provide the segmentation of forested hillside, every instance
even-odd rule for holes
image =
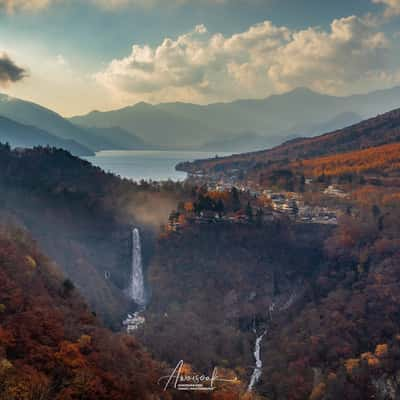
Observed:
[[[131,224],[141,227],[144,234],[143,252],[146,263],[152,262],[152,228],[162,222],[161,215],[169,216],[161,207],[185,198],[188,188],[179,184],[168,183],[164,185],[134,184],[103,172],[61,150],[42,148],[15,152],[5,145],[0,148],[1,177],[0,278],[0,399],[8,400],[141,399],[240,399],[245,392],[246,381],[205,394],[177,392],[171,388],[164,392],[158,382],[160,377],[167,376],[177,361],[178,352],[169,357],[154,348],[150,349],[158,358],[149,358],[135,338],[113,333],[104,328],[96,313],[109,325],[118,330],[122,329],[121,320],[136,308],[123,293],[129,279],[131,261],[129,239]],[[167,349],[166,337],[158,334],[156,330],[163,318],[149,322],[149,345],[158,336]],[[160,272],[166,282],[150,281],[157,292],[166,287],[169,294],[174,288],[166,270]],[[208,362],[205,370],[195,369],[206,365],[190,361],[195,371],[211,374],[212,366]],[[165,251],[164,257],[175,254],[167,251],[169,245],[165,242],[158,250]],[[211,335],[211,346],[216,346],[215,338]],[[157,213],[149,211],[158,204]],[[177,260],[172,257],[170,261],[173,266]],[[169,363],[161,365],[155,359]],[[46,251],[46,257],[38,247]],[[57,266],[48,256],[57,261]],[[256,398],[249,394],[245,398]]]
[[[74,285],[59,272],[58,267],[42,254],[26,232],[11,226],[0,226],[0,400],[70,400],[74,399],[105,400],[154,399],[155,393],[160,398],[171,399],[172,393],[163,394],[156,382],[163,373],[160,365],[150,359],[134,338],[126,336],[113,334],[101,326],[84,302]]]
[[[40,148],[22,151],[12,151],[8,146],[1,146],[0,155],[1,218],[27,228],[49,256],[56,260],[63,271],[79,288],[93,309],[110,325],[118,330],[127,310],[133,306],[123,293],[129,279],[131,258],[130,231],[133,225],[143,227],[145,253],[150,254],[153,231],[167,220],[169,211],[186,190],[180,185],[171,183],[163,185],[137,184],[106,173],[90,164],[63,151],[50,148]]]
[[[327,263],[316,272],[310,283],[308,302],[288,319],[279,324],[279,328],[272,330],[263,351],[266,366],[260,390],[272,398],[303,399],[394,399],[399,389],[397,377],[400,371],[399,324],[399,311],[400,299],[398,295],[399,263],[399,203],[394,199],[385,201],[383,191],[379,197],[372,188],[361,192],[348,202],[358,208],[357,214],[343,217],[333,234],[325,241],[324,248]]]
[[[326,155],[353,151],[386,144],[398,142],[400,139],[400,108],[341,130],[336,131],[312,138],[296,139],[288,142],[269,150],[244,154],[240,154],[229,157],[219,158],[208,160],[202,160],[179,165],[178,169],[191,172],[202,170],[209,172],[222,172],[240,168],[245,172],[247,171],[251,172],[265,168],[269,168],[272,162],[282,162],[283,164],[298,159],[306,159]]]
[[[400,168],[400,143],[396,143],[370,148],[363,150],[344,153],[340,153],[335,155],[304,160],[293,163],[292,166],[301,170],[305,175],[317,177],[322,175],[329,176],[337,176],[349,174],[366,174],[379,176],[386,175],[397,175]]]

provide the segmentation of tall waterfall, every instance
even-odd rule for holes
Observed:
[[[132,231],[132,261],[131,282],[129,290],[131,299],[140,306],[144,306],[146,302],[143,271],[141,241],[139,229],[135,228]]]

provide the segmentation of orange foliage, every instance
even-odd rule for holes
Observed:
[[[368,365],[368,366],[373,368],[379,366],[380,363],[377,357],[373,354],[369,352],[361,354],[361,358],[367,361]]]
[[[185,215],[181,214],[180,214],[178,218],[178,223],[183,224],[187,223],[186,222],[186,218]]]
[[[326,390],[326,385],[322,382],[315,387],[314,388],[311,394],[309,399],[312,400],[317,400],[322,399],[323,395],[324,395]]]
[[[382,203],[387,206],[394,205],[398,205],[400,202],[400,193],[396,192],[398,193],[393,193],[384,195],[382,199]]]
[[[184,204],[184,208],[186,212],[190,213],[194,212],[194,206],[193,202],[187,202]]]
[[[230,198],[230,193],[227,191],[219,192],[221,191],[209,191],[207,194],[212,200],[216,201],[221,200],[225,202],[228,202]]]
[[[0,226],[0,303],[3,307],[0,316],[0,399],[15,400],[70,400],[75,399],[98,400],[116,400],[145,399],[152,395],[161,399],[180,398],[173,395],[164,397],[162,390],[156,383],[158,378],[163,375],[160,365],[156,363],[140,348],[135,339],[121,335],[115,335],[100,326],[77,292],[67,295],[63,289],[63,281],[51,263],[42,255],[31,241],[17,234],[19,242],[9,233],[3,232]],[[33,259],[38,267],[30,271]]]
[[[85,362],[84,358],[81,353],[78,344],[65,341],[61,343],[60,351],[55,354],[56,358],[60,360],[65,365],[73,369],[85,367]]]
[[[379,344],[378,346],[377,344],[375,351],[375,355],[378,357],[384,357],[388,352],[388,345],[386,344]]]
[[[305,173],[312,176],[321,176],[319,175],[333,176],[366,172],[371,172],[378,169],[380,173],[384,172],[391,172],[400,168],[400,143],[396,143],[370,148],[363,150],[343,153],[312,159],[292,163],[292,167],[304,169]]]
[[[354,370],[352,369],[358,368],[360,361],[359,359],[353,358],[354,359],[349,359],[345,361],[345,366],[348,373],[350,373]]]

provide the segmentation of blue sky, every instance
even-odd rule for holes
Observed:
[[[200,1],[199,5],[187,4],[182,6],[122,7],[110,11],[85,2],[54,5],[37,13],[18,13],[11,15],[3,12],[0,16],[0,36],[12,42],[15,40],[22,43],[28,39],[48,48],[55,47],[61,52],[72,57],[82,57],[84,62],[92,63],[105,62],[112,58],[126,54],[134,43],[157,45],[165,36],[175,37],[190,30],[196,25],[205,24],[211,32],[219,32],[229,35],[245,30],[253,24],[269,20],[278,25],[283,25],[296,29],[319,25],[327,27],[333,19],[377,10],[381,7],[364,0],[340,0],[323,2],[319,0],[254,0],[216,4],[205,4]]]
[[[341,95],[397,85],[400,74],[400,69],[397,65],[400,0],[341,0],[323,2],[318,0],[92,0],[0,0],[0,52],[5,52],[17,65],[27,69],[29,76],[16,83],[5,83],[3,90],[13,95],[41,103],[65,115],[83,113],[93,109],[109,109],[141,101],[157,102],[178,100],[202,103],[232,100],[241,96],[258,98],[288,90],[296,86],[306,86],[323,92]],[[299,62],[292,67],[290,58]],[[335,59],[347,65],[335,65]],[[302,53],[300,46],[310,47]],[[169,37],[172,43],[162,44]],[[326,40],[326,47],[319,47]],[[132,52],[132,45],[139,46]]]

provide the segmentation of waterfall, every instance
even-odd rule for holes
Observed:
[[[131,281],[127,290],[125,291],[130,298],[139,306],[139,310],[135,311],[133,314],[129,313],[126,319],[122,323],[126,328],[127,334],[132,334],[141,326],[145,323],[145,317],[141,315],[145,308],[146,302],[146,296],[144,284],[144,279],[142,257],[141,241],[139,229],[135,228],[132,231],[132,241],[131,264]]]
[[[253,331],[256,335],[256,340],[253,354],[256,362],[255,366],[253,370],[247,390],[249,392],[253,391],[254,388],[260,379],[262,375],[262,369],[263,365],[260,353],[261,349],[261,344],[264,337],[268,332],[268,324],[261,336],[257,336],[257,335],[257,331],[254,318],[254,324]],[[290,309],[297,299],[300,294],[296,287],[295,287],[287,300],[283,303],[274,301],[270,304],[268,308],[268,312],[269,322],[272,322],[274,314],[279,314]]]
[[[261,343],[264,337],[268,333],[267,329],[265,329],[261,336],[256,337],[256,340],[253,354],[256,362],[255,367],[251,376],[249,384],[247,390],[249,392],[253,391],[254,387],[260,379],[262,375],[262,368],[263,364],[261,358],[260,351],[261,353]],[[276,305],[273,301],[269,306],[268,311],[270,320],[272,320],[272,316],[275,310]],[[253,331],[257,336],[256,322],[254,318],[254,324]]]
[[[143,269],[142,258],[141,241],[139,229],[135,228],[132,231],[132,261],[131,282],[129,291],[130,296],[134,302],[141,306],[144,306],[146,302],[144,283]]]
[[[264,331],[264,332],[261,336],[257,337],[255,344],[254,353],[253,352],[256,362],[256,364],[251,377],[249,385],[247,390],[250,392],[254,389],[254,387],[258,382],[261,377],[262,373],[262,367],[263,365],[260,354],[261,347],[261,343],[263,338],[267,332],[268,331]]]

